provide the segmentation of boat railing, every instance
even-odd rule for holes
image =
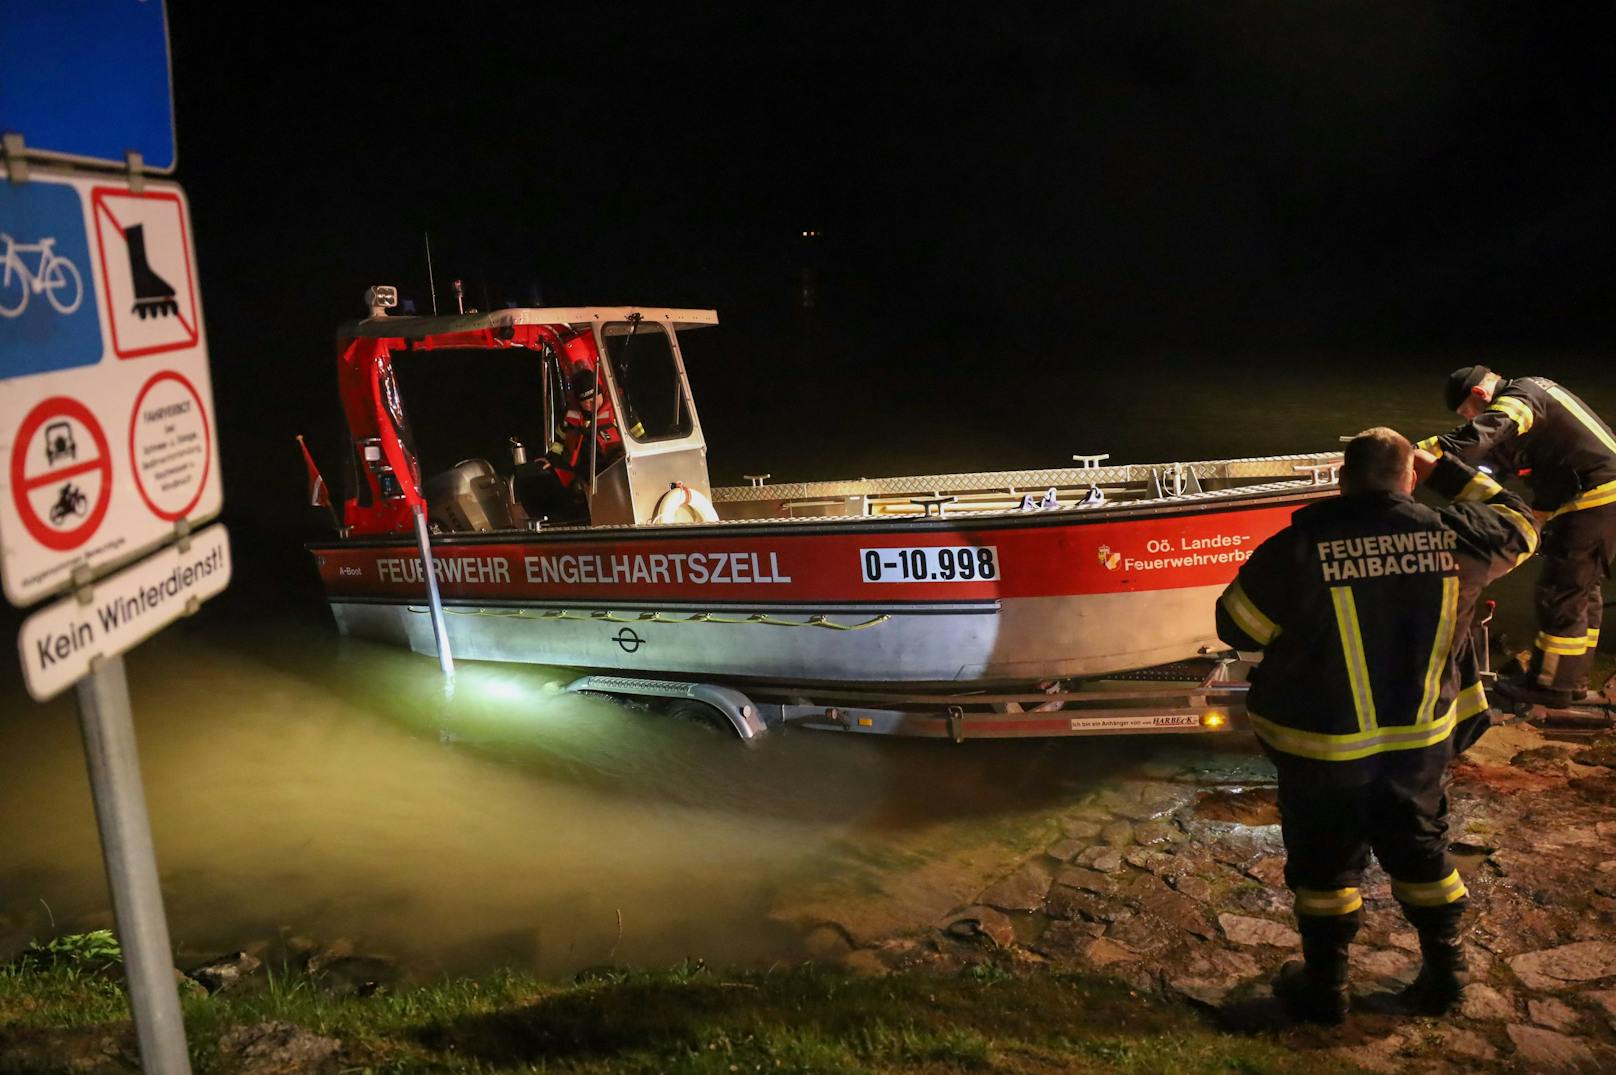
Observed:
[[[885,478],[770,484],[753,480],[749,485],[714,487],[711,498],[715,504],[744,504],[864,501],[871,514],[912,514],[916,498],[956,497],[949,511],[1014,510],[1028,493],[1040,497],[1053,488],[1062,504],[1071,505],[1097,486],[1107,500],[1193,495],[1205,489],[1252,482],[1286,480],[1312,484],[1340,462],[1339,451],[1204,461],[1103,466],[1084,465],[1066,468],[904,476]]]

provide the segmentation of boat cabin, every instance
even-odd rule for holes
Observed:
[[[705,443],[678,344],[679,332],[718,324],[716,311],[641,307],[514,308],[443,316],[393,315],[394,289],[378,287],[369,291],[370,317],[345,325],[339,333],[339,386],[350,437],[350,481],[342,512],[343,527],[353,536],[410,532],[417,505],[440,534],[539,528],[548,524],[616,525],[714,520]],[[403,352],[442,352],[447,361],[468,350],[522,350],[533,356],[532,400],[544,443],[530,444],[511,436],[508,459],[467,458],[444,471],[424,475],[392,363]]]

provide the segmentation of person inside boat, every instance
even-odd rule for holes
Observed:
[[[1218,601],[1217,635],[1237,650],[1264,652],[1249,691],[1248,720],[1277,769],[1286,881],[1293,890],[1304,959],[1284,965],[1273,992],[1302,1019],[1339,1024],[1349,1011],[1348,951],[1364,917],[1359,883],[1372,851],[1391,878],[1391,891],[1419,936],[1423,968],[1402,996],[1405,1007],[1426,1014],[1444,1014],[1458,1001],[1466,967],[1459,931],[1468,893],[1449,855],[1446,771],[1450,760],[1477,740],[1489,724],[1474,637],[1466,630],[1482,588],[1537,550],[1539,534],[1524,500],[1449,452],[1437,459],[1388,428],[1362,433],[1347,445],[1340,475],[1341,495],[1298,510],[1288,526],[1256,548]],[[1410,495],[1419,479],[1453,503],[1434,509]]]
[[[575,370],[570,378],[568,396],[569,406],[563,418],[564,439],[556,470],[566,487],[573,487],[581,476],[588,475],[591,469],[597,473],[624,454],[622,438],[610,400],[599,388],[595,371],[587,366]],[[590,429],[594,427],[595,457],[590,459]]]
[[[555,521],[576,521],[588,518],[587,497],[592,469],[596,475],[625,454],[622,436],[610,397],[600,389],[593,355],[584,350],[590,339],[582,334],[567,342],[562,362],[565,409],[561,424],[561,439],[552,443],[543,459],[517,466],[513,491],[527,514],[534,518],[545,517]],[[592,428],[594,447],[593,460],[590,449]]]

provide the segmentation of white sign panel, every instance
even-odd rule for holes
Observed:
[[[216,426],[187,202],[178,185],[150,181],[136,194],[120,179],[58,175],[34,168],[27,183],[0,182],[0,582],[10,603],[23,607],[70,586],[76,568],[102,573],[169,542],[181,521],[193,526],[217,515],[222,505]]]
[[[44,702],[86,675],[95,656],[110,657],[126,652],[174,620],[195,609],[195,605],[221,592],[230,580],[231,568],[227,532],[221,523],[192,536],[187,552],[174,545],[92,586],[86,602],[76,594],[30,614],[19,633],[19,650],[27,690],[38,701]]]

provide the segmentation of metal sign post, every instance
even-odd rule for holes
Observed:
[[[0,0],[0,289],[0,593],[20,609],[64,591],[75,595],[29,616],[17,644],[30,694],[41,701],[74,683],[89,777],[143,1069],[149,1075],[187,1075],[191,1072],[121,654],[225,587],[229,576],[228,546],[221,526],[190,542],[191,530],[219,513],[222,497],[205,328],[199,303],[188,203],[177,184],[148,182],[146,172],[173,172],[176,153],[165,3],[142,0],[77,0],[71,4]]]
[[[125,669],[120,655],[96,662],[91,674],[76,684],[77,702],[94,806],[143,1068],[154,1075],[188,1075],[191,1071],[179,1004],[168,932],[138,760]]]

